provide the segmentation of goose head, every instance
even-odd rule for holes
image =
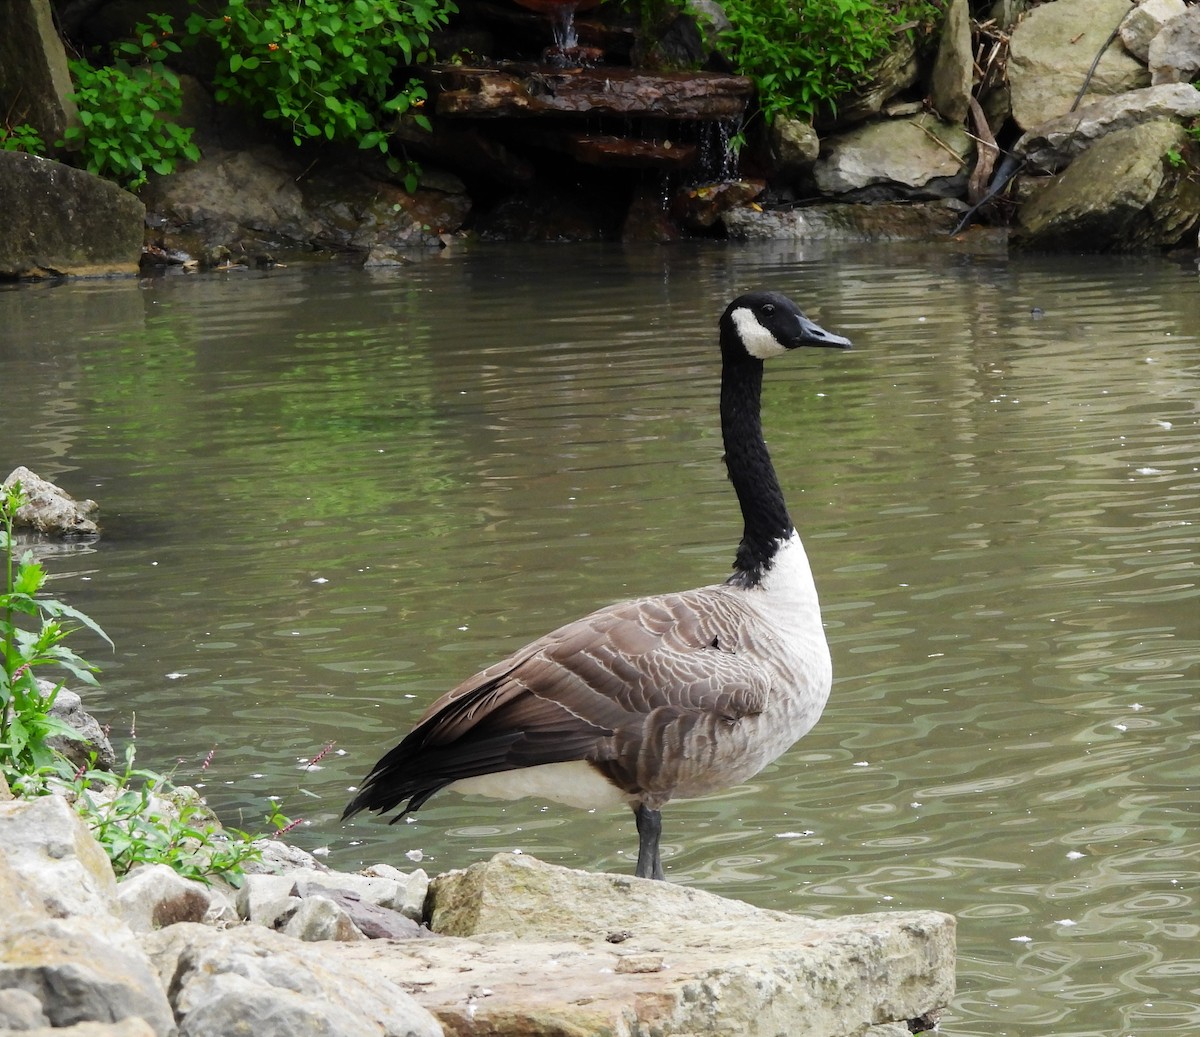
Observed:
[[[720,320],[720,340],[725,361],[736,361],[749,357],[761,361],[803,346],[833,347],[845,349],[852,347],[849,339],[828,332],[806,316],[790,298],[778,292],[756,291],[739,296],[728,305]]]

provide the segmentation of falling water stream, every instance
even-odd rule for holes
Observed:
[[[554,6],[551,16],[551,21],[555,47],[561,53],[567,53],[579,46],[579,40],[575,23],[576,5],[572,3],[561,3]]]
[[[139,762],[198,783],[225,821],[255,826],[274,795],[301,824],[293,838],[341,869],[377,860],[441,870],[515,850],[574,866],[629,872],[637,835],[626,813],[578,813],[546,803],[436,797],[408,824],[337,820],[350,788],[437,693],[561,621],[618,598],[721,580],[741,526],[720,462],[715,317],[733,294],[763,285],[793,293],[824,325],[854,338],[855,351],[786,357],[768,370],[764,420],[781,478],[816,572],[836,671],[833,698],[818,728],[749,785],[664,811],[665,862],[671,879],[770,907],[823,916],[875,910],[941,909],[959,917],[959,993],[941,1028],[953,1036],[1162,1037],[1200,1032],[1200,597],[1196,546],[1200,507],[1200,289],[1195,266],[1154,259],[983,256],[916,248],[818,249],[705,245],[664,248],[482,246],[379,272],[327,267],[0,289],[1,476],[20,463],[101,504],[104,533],[98,542],[41,546],[56,594],[96,618],[117,648],[80,634],[75,647],[103,667],[85,702],[124,744],[134,723]]]

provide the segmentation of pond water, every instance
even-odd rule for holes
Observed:
[[[102,666],[101,683],[85,700],[123,745],[134,730],[139,762],[201,785],[226,823],[259,826],[273,795],[303,824],[290,836],[340,869],[378,860],[442,871],[514,849],[565,865],[631,872],[637,839],[631,815],[583,813],[552,805],[437,797],[409,823],[338,819],[350,789],[440,691],[555,625],[615,599],[722,580],[741,525],[720,461],[715,320],[728,299],[750,286],[783,289],[856,350],[805,352],[768,368],[764,420],[782,482],[816,570],[836,669],[833,697],[818,728],[750,785],[664,811],[664,856],[669,878],[767,906],[817,915],[930,907],[959,917],[959,995],[941,1025],[944,1034],[1136,1037],[1200,1032],[1200,566],[1200,287],[1195,266],[1154,259],[981,257],[917,249],[803,249],[709,245],[668,247],[478,247],[375,273],[327,267],[0,290],[0,477],[20,463],[102,504],[103,538],[46,553],[55,593],[96,618],[117,648],[80,633],[74,647]]]

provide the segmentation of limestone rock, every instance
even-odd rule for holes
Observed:
[[[339,926],[332,936],[319,936],[311,938],[357,939],[363,936],[373,939],[411,939],[429,935],[429,931],[418,923],[395,910],[367,901],[351,889],[326,887],[310,883],[297,883],[296,894],[303,899],[325,899],[335,905],[350,924],[349,928],[344,930]],[[290,927],[284,931],[292,932]]]
[[[1129,10],[1128,0],[1055,0],[1037,7],[1015,27],[1011,37],[1008,67],[1014,120],[1026,131],[1069,111],[1094,59]],[[1116,41],[1105,49],[1080,104],[1149,85],[1148,71]]]
[[[6,907],[0,918],[0,991],[22,991],[37,1001],[48,1025],[63,1027],[84,1021],[111,1022],[139,1016],[160,1036],[173,1033],[174,1022],[163,992],[129,929],[113,915],[117,885],[108,859],[81,819],[58,795],[0,803],[0,902]],[[42,1026],[27,998],[7,993],[0,1012],[13,1013]]]
[[[884,203],[868,205],[833,203],[793,209],[756,212],[750,209],[737,209],[723,215],[722,224],[729,239],[744,241],[769,240],[869,242],[874,241],[944,241],[960,220],[962,214],[943,203],[920,203],[914,204]]]
[[[974,72],[974,59],[968,0],[949,0],[931,79],[931,97],[934,108],[949,122],[962,122],[967,114],[971,95]]]
[[[0,843],[9,866],[18,874],[29,877],[37,902],[31,906],[48,917],[80,916],[107,919],[112,913],[116,895],[116,881],[109,859],[92,837],[85,823],[63,799],[57,796],[44,797],[0,803]],[[6,921],[0,917],[0,929]]]
[[[1111,134],[1091,147],[1020,211],[1014,242],[1028,249],[1070,249],[1084,251],[1136,250],[1174,245],[1200,221],[1200,186],[1188,174],[1187,154],[1195,155],[1195,146],[1182,126],[1172,119],[1162,118]]]
[[[330,870],[313,855],[298,847],[290,845],[277,838],[265,838],[254,841],[255,849],[261,852],[261,861],[248,861],[244,869],[247,874],[268,874],[275,875],[286,874],[299,870],[307,872],[325,872]]]
[[[94,767],[104,770],[111,770],[117,760],[112,744],[96,719],[82,708],[82,700],[79,694],[66,688],[60,688],[57,693],[49,715],[67,724],[77,733],[78,737],[55,736],[47,740],[51,747],[60,752],[77,768],[89,763],[95,753]],[[43,695],[48,695],[56,686],[50,682],[39,678],[38,683]]]
[[[108,276],[116,274],[136,274],[141,253],[145,210],[139,199],[106,180],[55,161],[18,152],[0,151],[0,197],[5,199],[5,219],[0,222],[0,278],[29,278],[49,276]]]
[[[1072,159],[1105,135],[1159,118],[1168,117],[1186,120],[1200,116],[1200,91],[1187,84],[1166,84],[1127,92],[1097,101],[1073,112],[1048,121],[1023,136],[1013,150],[1025,156],[1034,168],[1054,172],[1066,166]]]
[[[51,1026],[64,1027],[85,1021],[108,1022],[141,1017],[159,1037],[174,1034],[174,1020],[169,1004],[149,963],[129,934],[114,918],[100,936],[95,919],[77,916],[69,918],[48,919],[0,933],[0,988],[21,989],[37,998]]]
[[[926,198],[956,196],[962,193],[967,181],[967,164],[975,147],[963,127],[940,121],[927,113],[911,117],[884,120],[859,127],[827,141],[825,152],[812,169],[817,185],[825,194],[852,197],[857,200],[876,201],[899,197]]]
[[[820,153],[820,138],[810,122],[780,115],[775,118],[768,131],[768,141],[773,167],[773,174],[787,182],[794,182],[809,174]]]
[[[412,942],[404,950],[426,964],[421,973],[430,985],[418,995],[452,1033],[494,1032],[518,1010],[529,1016],[526,1032],[573,1032],[727,1033],[750,1037],[802,1032],[806,1037],[847,1037],[874,1025],[916,1018],[949,1002],[954,982],[954,919],[936,912],[902,912],[826,920],[762,910],[699,890],[629,877],[580,872],[545,864],[525,855],[504,854],[461,872],[438,876],[430,886],[434,929],[474,932],[476,938]],[[370,951],[372,943],[347,946],[344,954],[385,970],[396,967]],[[503,963],[511,945],[509,933],[522,939],[522,965]],[[537,982],[536,975],[553,970],[554,983]]]
[[[1148,62],[1153,84],[1176,83],[1192,83],[1200,74],[1200,8],[1191,6],[1164,25],[1151,41],[1148,52]]]
[[[392,867],[375,865],[376,874],[351,874],[336,872],[314,873],[293,873],[297,883],[310,889],[321,888],[350,891],[359,896],[363,902],[401,913],[415,921],[422,921],[424,902],[430,881],[424,871],[419,869],[407,875]]]
[[[207,147],[201,160],[167,178],[153,178],[143,191],[156,228],[156,245],[197,255],[222,245],[236,254],[253,255],[265,250],[322,248],[363,254],[440,247],[438,233],[458,231],[471,206],[465,194],[420,190],[413,196],[399,188],[332,165],[307,171],[304,157],[266,144],[246,150],[230,150],[214,145]]]
[[[343,906],[330,896],[313,896],[300,899],[296,898],[296,906],[281,923],[276,922],[275,928],[296,939],[306,942],[336,941],[343,942],[366,939],[363,933],[359,931]]]
[[[27,502],[14,514],[14,526],[18,529],[29,529],[50,535],[77,536],[95,535],[98,531],[96,520],[99,506],[92,500],[77,501],[59,486],[42,478],[24,466],[19,466],[8,475],[3,484],[6,489],[19,481]],[[3,196],[3,184],[0,182],[0,196]],[[4,174],[0,162],[0,178]],[[0,151],[0,159],[6,154]]]
[[[1120,37],[1127,51],[1143,62],[1148,62],[1150,44],[1152,40],[1166,23],[1186,10],[1185,0],[1145,0],[1131,10],[1120,25]]]
[[[251,1033],[258,1037],[440,1037],[442,1031],[436,1020],[398,985],[380,974],[330,952],[346,945],[304,944],[256,925],[219,930],[184,922],[145,936],[143,943],[159,971],[163,986],[171,991],[181,1037],[223,1037],[235,1033]]]
[[[264,925],[272,925],[278,913],[274,905],[279,901],[290,896],[296,881],[292,877],[285,875],[247,874],[236,895],[235,904],[238,914],[242,919]]]
[[[420,922],[424,920],[425,914],[424,907],[430,880],[425,871],[418,868],[407,874],[389,864],[372,864],[365,868],[362,873],[365,877],[390,879],[397,882],[400,888],[390,903],[380,900],[380,905],[400,912],[410,919]]]
[[[488,933],[505,933],[523,939],[602,939],[615,932],[628,932],[632,917],[652,931],[666,922],[670,929],[697,928],[710,933],[720,929],[753,927],[767,921],[791,920],[792,916],[762,910],[740,901],[725,899],[699,889],[675,884],[551,866],[527,855],[499,854],[483,863],[435,876],[429,888],[430,929],[445,936],[472,937]]]
[[[49,1026],[49,1021],[42,1010],[42,1004],[39,998],[25,990],[15,987],[0,989],[0,1033],[14,1030],[29,1031]]]
[[[134,932],[147,932],[184,921],[202,922],[212,914],[219,917],[225,914],[224,898],[220,892],[193,880],[185,879],[165,864],[138,866],[119,883],[117,890],[118,911]]]
[[[74,91],[64,48],[55,28],[50,0],[8,0],[3,9],[3,30],[0,34],[0,106],[9,127],[28,123],[35,128],[51,153],[67,128],[78,121],[77,107],[69,95]]]

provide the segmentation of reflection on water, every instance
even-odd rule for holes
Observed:
[[[324,270],[0,291],[0,380],[7,409],[0,470],[22,463],[103,504],[104,539],[48,557],[57,593],[96,617],[118,645],[77,644],[105,667],[89,705],[121,735],[135,722],[141,761],[201,778],[221,814],[253,825],[271,794],[308,821],[297,838],[342,868],[420,850],[432,871],[515,848],[570,865],[630,871],[636,840],[632,817],[438,797],[408,824],[337,820],[349,788],[440,690],[559,622],[621,597],[714,582],[726,573],[740,525],[720,464],[714,319],[730,296],[757,284],[793,292],[822,323],[855,339],[856,351],[783,360],[768,371],[765,423],[784,486],[818,573],[836,668],[835,692],[820,726],[754,782],[712,799],[667,808],[664,851],[671,877],[769,906],[821,915],[892,908],[949,910],[960,918],[960,993],[942,1031],[957,1034],[1152,1035],[1200,1031],[1200,845],[1196,817],[1200,636],[1196,524],[1200,506],[1200,294],[1195,271],[1151,260],[986,258],[894,250],[806,252],[716,246],[635,250],[577,247],[480,249],[377,274]],[[337,749],[313,769],[304,763],[332,741]]]

